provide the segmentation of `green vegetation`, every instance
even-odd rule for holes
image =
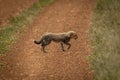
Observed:
[[[0,70],[6,67],[5,63],[0,63]]]
[[[91,45],[92,43],[93,53],[91,56],[91,60],[92,68],[94,72],[94,80],[120,80],[120,0],[97,0],[94,13],[93,15],[93,19],[92,24],[90,29]]]
[[[38,2],[34,4],[29,8],[23,11],[18,15],[14,17],[11,17],[9,20],[10,23],[6,26],[3,27],[5,28],[0,29],[0,54],[2,54],[6,53],[6,50],[7,52],[10,48],[10,46],[11,44],[16,42],[16,40],[20,37],[18,36],[23,30],[24,28],[25,30],[25,27],[32,23],[32,22],[37,14],[40,12],[42,7],[47,5],[52,2],[54,1],[52,0],[39,0]]]

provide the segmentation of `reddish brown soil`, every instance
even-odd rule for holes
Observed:
[[[56,0],[54,3],[43,9],[42,13],[39,14],[31,26],[27,29],[18,42],[12,49],[11,52],[6,55],[6,56],[1,60],[7,64],[6,68],[0,71],[0,79],[3,80],[92,80],[92,75],[89,64],[87,60],[87,58],[90,54],[90,49],[88,35],[87,33],[90,25],[90,21],[93,7],[93,0]],[[61,49],[60,44],[54,43],[52,43],[46,47],[46,49],[47,53],[45,53],[41,52],[40,48],[41,47],[33,43],[33,40],[38,39],[39,39],[41,35],[45,32],[61,32],[68,31],[71,30],[76,31],[79,37],[77,40],[71,40],[70,42],[72,45],[71,49],[67,51],[63,52]]]
[[[22,11],[23,9],[27,8],[33,4],[35,2],[39,0],[0,0],[0,26],[7,24],[9,18],[16,15]]]

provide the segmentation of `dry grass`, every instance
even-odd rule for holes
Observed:
[[[97,0],[96,6],[95,7],[95,11],[93,17],[93,19],[90,31],[91,41],[93,49],[93,53],[91,57],[91,59],[92,67],[94,71],[94,80],[119,80],[120,78],[120,0]]]

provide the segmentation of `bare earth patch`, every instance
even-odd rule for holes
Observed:
[[[24,33],[21,37],[17,44],[15,44],[11,51],[7,55],[2,58],[2,61],[6,63],[7,65],[6,69],[1,70],[0,73],[0,79],[5,80],[92,80],[92,75],[87,58],[90,54],[90,49],[88,36],[87,32],[89,28],[90,22],[93,6],[93,0],[56,0],[54,3],[47,7],[43,9],[42,13],[39,14],[34,22]],[[38,39],[39,39],[41,35],[45,32],[61,32],[68,31],[71,30],[78,32],[78,40],[71,40],[71,42],[72,46],[70,50],[63,52],[61,49],[60,44],[52,43],[46,47],[46,51],[49,53],[42,53],[40,50],[40,46],[37,45],[33,43],[33,40]]]

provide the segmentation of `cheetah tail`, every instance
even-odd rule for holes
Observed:
[[[41,44],[41,39],[40,41],[36,41],[35,39],[34,43],[37,44]]]

